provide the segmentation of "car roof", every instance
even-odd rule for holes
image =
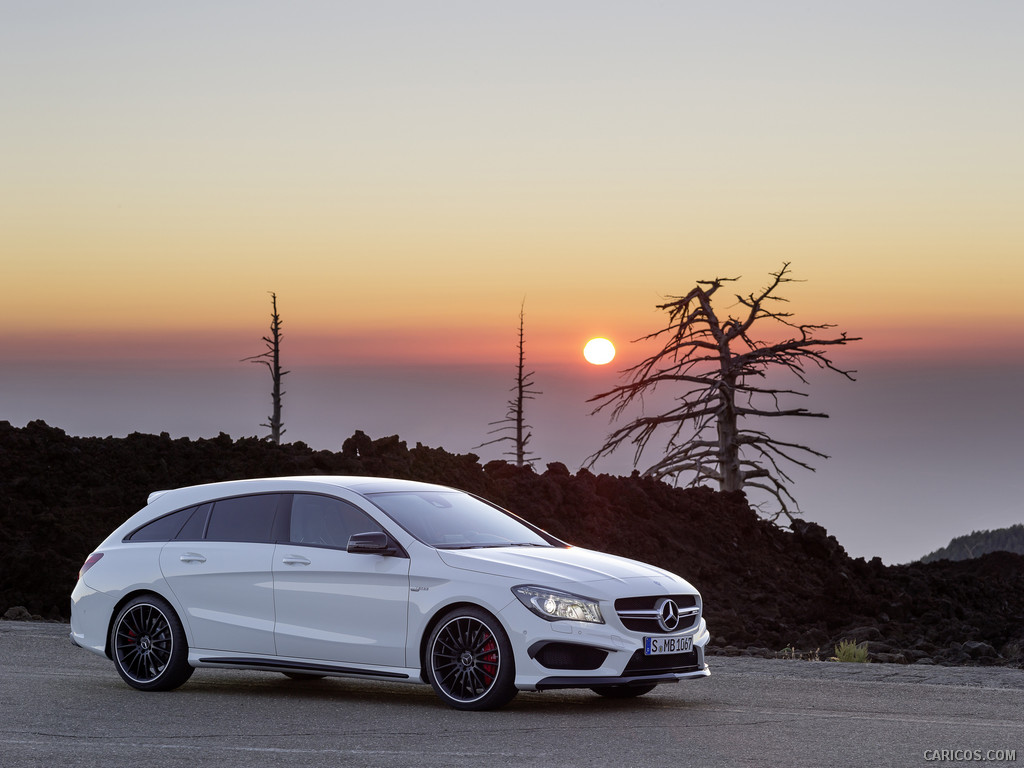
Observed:
[[[288,476],[227,481],[156,491],[149,495],[147,504],[151,505],[160,500],[161,506],[194,503],[243,494],[277,492],[328,491],[335,489],[343,489],[362,495],[375,493],[422,490],[441,491],[451,491],[455,489],[440,485],[402,479],[362,476],[317,476]]]

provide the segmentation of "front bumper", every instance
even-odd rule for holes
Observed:
[[[606,686],[621,686],[659,684],[709,676],[711,672],[705,662],[705,649],[710,637],[703,617],[696,628],[675,636],[693,636],[692,652],[662,656],[644,656],[643,635],[607,624],[599,625],[581,622],[550,622],[517,612],[514,619],[517,630],[509,631],[516,663],[516,688],[525,691]],[[517,610],[520,606],[512,605],[509,610]]]
[[[710,675],[710,669],[705,663],[702,669],[680,673],[646,676],[634,676],[614,678],[602,677],[549,677],[538,681],[533,689],[537,691],[573,688],[586,688],[606,686],[621,686],[628,687],[654,684],[675,683],[685,679],[706,677]]]

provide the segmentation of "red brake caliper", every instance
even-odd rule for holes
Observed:
[[[489,638],[483,649],[483,655],[481,659],[481,667],[485,677],[485,684],[489,685],[494,678],[497,668],[497,647],[493,638]]]

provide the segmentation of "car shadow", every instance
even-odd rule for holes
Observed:
[[[317,701],[358,705],[371,703],[404,708],[419,708],[456,712],[441,701],[429,685],[395,683],[344,677],[328,677],[305,679],[292,679],[275,672],[246,671],[238,672],[200,668],[185,685],[178,689],[179,693],[203,697],[222,696],[232,700],[257,695],[264,701],[269,697],[290,701]],[[497,712],[518,711],[615,712],[661,709],[668,705],[676,709],[700,708],[698,702],[660,695],[658,689],[644,696],[631,699],[616,699],[603,697],[585,689],[566,689],[554,691],[536,692],[523,691]]]

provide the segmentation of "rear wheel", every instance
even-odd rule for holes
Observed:
[[[428,679],[439,697],[451,707],[462,710],[484,710],[498,708],[509,702],[517,693],[514,683],[515,671],[511,644],[497,619],[479,608],[469,606],[452,610],[438,622],[428,640],[425,659]]]
[[[645,684],[641,685],[612,685],[591,687],[592,691],[606,698],[621,699],[635,698],[650,692],[656,687],[656,684]]]
[[[155,595],[144,595],[132,599],[122,608],[114,622],[111,634],[111,650],[116,669],[127,684],[140,690],[151,691],[166,691],[179,687],[192,675],[193,669],[188,663],[188,646],[180,620],[167,602]]]

